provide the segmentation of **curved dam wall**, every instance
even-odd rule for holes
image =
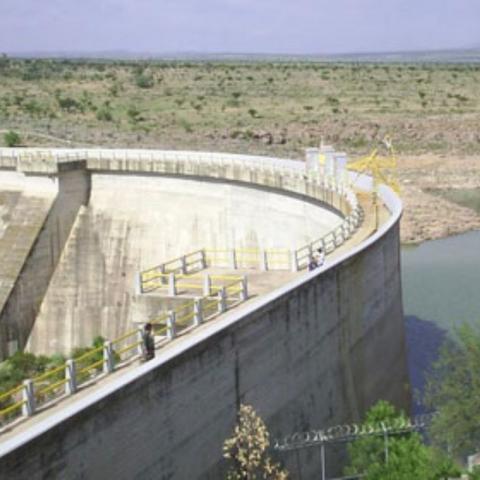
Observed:
[[[94,337],[114,338],[131,329],[135,276],[141,270],[201,248],[225,249],[240,248],[294,248],[325,234],[340,224],[343,218],[316,203],[308,202],[269,190],[235,184],[154,175],[106,174],[91,172],[91,195],[87,206],[81,210],[51,281],[31,332],[27,347],[30,352],[50,354],[60,352],[67,354],[76,346],[89,345]]]
[[[385,399],[408,410],[409,398],[405,352],[400,278],[399,237],[400,201],[387,189],[381,189],[380,195],[391,213],[389,220],[371,237],[324,266],[238,309],[217,321],[206,324],[161,350],[155,359],[76,400],[53,417],[38,422],[29,429],[0,444],[0,476],[38,479],[54,475],[58,478],[181,479],[193,478],[216,479],[224,477],[226,465],[222,458],[222,442],[232,431],[239,403],[251,403],[265,421],[274,438],[297,431],[355,421],[378,399]],[[311,449],[299,458],[285,457],[287,468],[302,464],[302,478],[318,478],[320,455]]]
[[[11,290],[6,293],[6,306],[0,314],[2,357],[11,352],[10,343],[40,354],[69,353],[75,347],[89,345],[94,337],[115,338],[131,328],[135,275],[141,270],[199,248],[223,249],[240,248],[295,248],[333,229],[342,222],[341,210],[347,207],[332,196],[323,199],[321,189],[309,193],[309,186],[302,176],[294,175],[284,177],[281,170],[260,167],[265,160],[255,156],[248,165],[238,163],[238,156],[226,156],[219,160],[203,154],[163,152],[153,158],[116,159],[116,152],[78,151],[72,159],[70,151],[54,150],[7,151],[2,151],[0,181],[27,197],[36,181],[49,196],[50,202],[36,217],[41,217],[36,227],[22,233],[22,239],[29,238],[28,246],[16,260],[16,269],[11,275]],[[0,250],[9,253],[8,244],[0,239]],[[14,215],[30,228],[21,211]],[[290,162],[298,169],[299,162]],[[35,214],[39,208],[30,209]]]

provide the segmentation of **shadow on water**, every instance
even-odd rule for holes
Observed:
[[[427,411],[420,401],[423,395],[428,374],[431,369],[433,363],[437,360],[439,353],[441,347],[448,337],[448,332],[439,327],[436,323],[418,318],[418,317],[411,315],[405,317],[406,338],[409,376],[413,394],[412,413],[414,415],[425,413]]]

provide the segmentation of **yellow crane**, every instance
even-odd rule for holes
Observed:
[[[385,184],[399,194],[400,188],[396,178],[397,160],[391,139],[387,135],[383,140],[382,145],[376,148],[367,156],[354,161],[347,164],[347,169],[358,172],[358,175],[365,174],[371,177],[373,182],[372,191],[372,203],[375,213],[375,232],[378,228],[379,224],[378,189],[381,184]],[[386,154],[379,155],[381,150]],[[355,180],[351,183],[355,184]]]

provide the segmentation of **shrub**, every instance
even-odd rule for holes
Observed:
[[[139,88],[146,89],[152,88],[154,84],[154,80],[152,76],[144,73],[141,73],[135,77],[135,83]]]
[[[20,136],[17,132],[10,130],[4,134],[4,138],[5,144],[9,147],[14,147],[20,145],[21,141],[21,137]]]
[[[105,102],[104,105],[97,110],[96,117],[99,121],[111,121],[113,120],[113,116],[111,108],[109,102]]]

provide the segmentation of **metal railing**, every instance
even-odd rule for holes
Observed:
[[[23,383],[0,395],[0,428],[13,422],[22,417],[29,417],[50,404],[74,394],[79,388],[95,381],[136,359],[142,358],[144,354],[144,342],[143,329],[139,327],[88,351],[31,379],[26,379]],[[233,276],[211,275],[210,278],[219,284],[209,286],[208,294],[185,302],[176,308],[151,320],[155,335],[159,337],[157,348],[172,340],[182,332],[200,325],[204,322],[212,319],[238,304],[248,299],[247,281],[245,276]]]
[[[353,191],[335,179],[305,174],[304,164],[300,162],[258,157],[254,156],[192,152],[164,152],[160,151],[91,149],[74,151],[63,149],[0,149],[0,159],[3,166],[16,167],[18,162],[28,163],[38,161],[47,168],[52,162],[75,161],[87,160],[87,165],[91,163],[93,169],[100,167],[98,160],[113,170],[129,164],[132,170],[140,170],[149,162],[158,162],[158,172],[177,173],[178,162],[184,162],[186,174],[195,174],[195,168],[200,165],[228,167],[237,171],[250,172],[254,170],[262,172],[268,177],[275,176],[282,177],[282,189],[306,195],[329,204],[341,211],[345,216],[341,224],[331,232],[293,251],[285,250],[199,250],[140,273],[140,288],[158,287],[165,284],[165,275],[189,275],[222,262],[236,267],[255,264],[264,269],[290,269],[296,271],[306,267],[310,256],[320,247],[328,255],[348,239],[359,226],[363,218],[363,213]],[[75,393],[79,387],[110,373],[123,364],[143,355],[143,333],[141,329],[136,329],[76,358],[69,359],[64,365],[54,368],[35,378],[25,380],[22,384],[0,395],[0,426],[23,416],[30,416],[47,404]],[[153,320],[154,330],[162,339],[171,340],[180,332],[215,317],[237,303],[248,298],[246,278],[221,285],[209,284],[208,293],[204,287],[202,296]]]

